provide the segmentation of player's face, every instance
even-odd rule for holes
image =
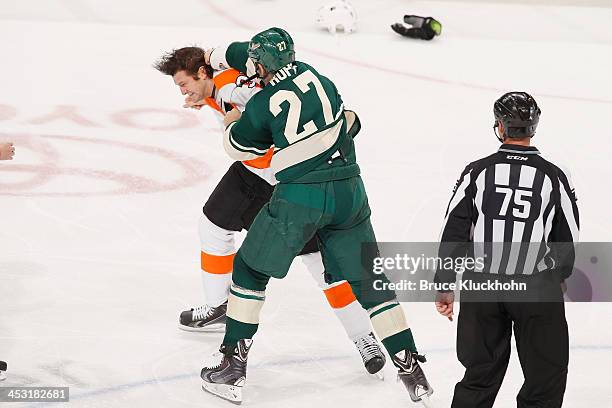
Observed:
[[[187,95],[196,99],[203,99],[211,96],[213,87],[212,79],[208,78],[204,72],[198,72],[198,78],[196,79],[185,71],[182,70],[175,73],[173,77],[174,82],[179,88],[182,95]]]
[[[261,79],[262,78],[263,78],[268,74],[266,70],[262,64],[257,63],[256,65],[257,73]]]

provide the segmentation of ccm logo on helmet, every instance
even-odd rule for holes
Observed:
[[[529,159],[526,157],[510,155],[508,155],[507,158],[508,159],[518,160],[525,161]]]

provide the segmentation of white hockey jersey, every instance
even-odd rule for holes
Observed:
[[[221,126],[223,126],[223,118],[225,114],[235,108],[243,112],[247,103],[252,96],[253,96],[262,89],[254,83],[243,83],[247,78],[245,75],[234,69],[229,69],[215,73],[213,80],[215,87],[213,96],[205,99],[206,104],[218,113]],[[253,160],[242,161],[245,167],[265,180],[273,186],[277,183],[274,173],[270,167],[270,163],[274,152],[274,148],[270,148],[267,153],[263,156]]]

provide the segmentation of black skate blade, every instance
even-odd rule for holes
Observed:
[[[202,388],[203,390],[219,397],[236,405],[240,405],[242,402],[242,387],[224,384],[219,384],[209,383],[205,381],[202,381]]]

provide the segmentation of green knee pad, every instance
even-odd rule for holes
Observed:
[[[374,279],[367,279],[369,280],[353,281],[349,281],[354,294],[358,301],[364,309],[368,310],[385,302],[394,301],[396,300],[396,293],[390,290],[374,290],[373,285]]]
[[[265,206],[260,212],[253,223],[245,240],[238,253],[251,268],[263,274],[280,279],[285,277],[293,260],[304,246],[292,247],[290,234],[285,225],[280,222],[269,215]]]
[[[265,291],[270,278],[270,276],[260,273],[248,266],[243,259],[239,250],[234,259],[232,281],[235,285],[249,290],[260,291]]]

